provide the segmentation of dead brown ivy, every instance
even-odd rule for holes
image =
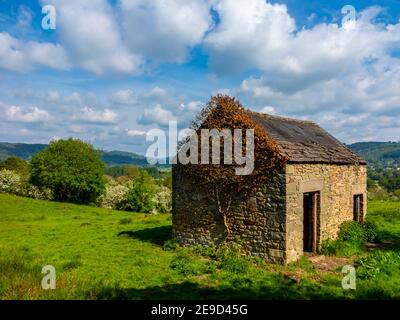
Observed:
[[[245,110],[238,100],[232,97],[225,95],[218,95],[212,97],[205,107],[200,113],[192,124],[192,128],[200,135],[200,129],[215,129],[219,130],[226,129],[243,129],[254,129],[254,169],[252,174],[240,176],[235,174],[235,168],[238,164],[227,165],[223,163],[223,151],[224,145],[222,141],[220,146],[221,150],[221,165],[205,164],[189,164],[185,165],[179,164],[182,167],[183,173],[195,186],[204,190],[208,196],[209,200],[214,203],[219,217],[225,228],[225,239],[229,238],[230,233],[229,226],[227,222],[227,214],[230,209],[233,197],[241,196],[241,199],[246,199],[252,195],[256,189],[265,183],[275,175],[281,171],[283,165],[288,159],[281,153],[275,141],[270,138],[262,127],[249,116],[249,111]],[[243,134],[242,153],[246,153],[245,138],[245,134]],[[211,139],[209,140],[211,153]],[[199,146],[199,155],[201,150]]]

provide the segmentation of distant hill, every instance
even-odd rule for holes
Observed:
[[[11,156],[17,156],[23,159],[28,160],[35,154],[41,151],[48,146],[45,144],[36,144],[14,143],[6,143],[0,142],[0,161],[4,160]],[[102,156],[103,161],[109,166],[132,164],[143,167],[144,166],[148,166],[148,162],[144,156],[134,153],[121,151],[100,151]]]
[[[395,166],[400,168],[400,142],[359,142],[347,146],[349,147],[365,159],[372,165]],[[4,143],[0,143],[0,161],[1,161],[11,156],[17,156],[24,159],[29,160],[33,155],[47,147],[47,144]],[[109,166],[132,164],[139,166],[147,166],[148,164],[146,159],[144,156],[134,153],[122,151],[101,151],[103,161]]]
[[[2,161],[6,159],[11,156],[17,156],[23,159],[28,160],[35,154],[41,151],[48,146],[45,144],[36,144],[14,143],[6,143],[0,142],[0,161]]]
[[[352,149],[366,160],[372,165],[376,165],[380,164],[384,166],[400,166],[400,142],[361,142],[348,145]]]

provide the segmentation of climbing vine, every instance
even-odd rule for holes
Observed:
[[[201,145],[198,154],[199,159],[199,164],[181,164],[183,173],[191,182],[195,186],[203,190],[211,202],[215,204],[217,216],[221,221],[225,229],[225,239],[229,238],[230,230],[227,220],[227,215],[231,207],[232,201],[236,198],[246,199],[251,196],[258,187],[265,183],[273,176],[280,172],[283,165],[287,160],[286,156],[281,153],[275,141],[270,138],[263,127],[252,119],[250,111],[244,109],[240,102],[234,98],[226,95],[218,95],[211,98],[205,107],[196,118],[192,125],[198,136],[200,136],[201,129],[214,129],[221,130],[226,129],[230,130],[233,137],[233,129],[239,129],[243,130],[250,129],[254,129],[254,168],[251,174],[245,175],[239,175],[235,174],[235,169],[239,166],[234,162],[231,164],[224,164],[224,140],[221,138],[220,149],[220,164],[204,164],[200,163]],[[242,154],[246,154],[246,139],[245,132],[242,136]],[[186,140],[181,143],[181,148],[189,141]],[[212,139],[209,137],[209,146],[212,145]],[[211,152],[211,146],[208,150]]]

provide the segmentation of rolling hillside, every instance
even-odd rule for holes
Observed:
[[[349,145],[348,146],[361,156],[368,161],[370,165],[381,165],[385,167],[400,167],[400,142],[360,142]],[[11,156],[17,156],[27,160],[31,158],[36,153],[44,149],[48,145],[44,144],[7,143],[0,141],[0,161],[1,161]],[[144,166],[148,165],[146,158],[144,156],[134,153],[122,151],[101,151],[103,161],[109,166],[130,164],[134,164],[140,166]]]
[[[351,148],[369,162],[370,165],[382,165],[385,167],[400,167],[400,142],[359,142],[348,146]]]
[[[28,160],[35,154],[43,150],[48,145],[44,144],[36,144],[14,143],[10,143],[0,142],[0,161],[4,160],[11,156],[17,156],[23,159]],[[146,166],[148,165],[147,161],[145,157],[141,155],[133,153],[120,151],[101,151],[103,161],[109,166],[119,165],[132,164],[139,166]]]

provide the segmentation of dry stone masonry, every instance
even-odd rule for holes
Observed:
[[[289,159],[282,167],[279,173],[274,175],[268,183],[254,190],[253,196],[243,199],[238,195],[234,195],[230,209],[226,216],[226,223],[230,231],[228,241],[239,242],[248,254],[261,257],[270,262],[284,264],[297,260],[306,251],[317,251],[325,239],[336,237],[340,226],[344,221],[353,220],[357,216],[359,221],[365,218],[366,208],[366,187],[367,175],[366,162],[314,123],[256,113],[249,111],[249,115],[264,127],[267,134],[275,140]],[[183,245],[211,245],[224,239],[224,224],[214,202],[210,201],[205,191],[184,175],[181,164],[173,165],[173,233]]]

